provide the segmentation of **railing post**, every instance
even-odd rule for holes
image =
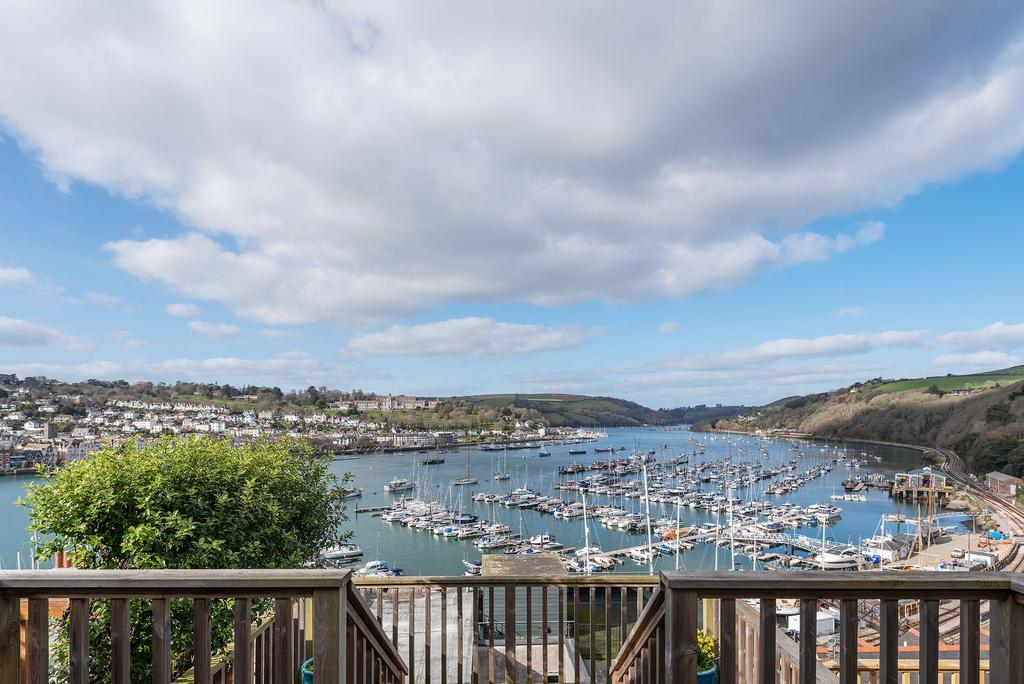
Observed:
[[[664,672],[672,677],[672,681],[681,684],[696,684],[696,676],[698,663],[697,652],[697,611],[698,597],[696,592],[670,588],[663,580],[662,589],[665,593],[665,654],[655,654],[655,657],[664,657]]]
[[[879,637],[880,661],[878,684],[898,684],[899,680],[898,661],[898,642],[899,636],[898,613],[898,599],[881,599],[879,609]]]
[[[18,598],[0,596],[0,684],[20,684],[20,602]]]
[[[720,661],[719,684],[736,684],[737,678],[736,603],[734,598],[719,599],[719,643]]]
[[[313,638],[313,655],[314,661],[313,674],[314,684],[345,684],[347,672],[346,634],[349,580],[348,577],[339,588],[318,589],[313,592],[314,633]]]
[[[775,598],[761,598],[759,609],[760,641],[759,662],[760,676],[758,681],[762,684],[775,684],[777,680],[776,634],[777,626],[777,610]]]
[[[1017,602],[1017,593],[1011,589],[1001,600],[991,599],[990,604],[991,627],[990,648],[990,678],[991,683],[1024,684],[1024,650],[1020,646],[1024,641],[1024,607]]]
[[[153,673],[153,684],[170,684],[171,678],[171,614],[170,599],[164,598],[157,598],[152,600],[152,627],[153,649],[152,653]]]
[[[859,624],[857,599],[842,599],[840,605],[840,678],[841,684],[857,684],[859,677],[857,670],[858,652],[858,628]]]

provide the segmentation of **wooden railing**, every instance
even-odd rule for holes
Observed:
[[[877,683],[898,684],[902,680],[899,648],[898,601],[910,599],[920,601],[917,668],[919,684],[938,684],[940,671],[939,650],[939,600],[950,599],[960,600],[959,684],[981,684],[982,670],[980,658],[981,602],[989,601],[989,667],[991,684],[1024,684],[1024,602],[1021,598],[1024,584],[1019,575],[1004,573],[663,573],[658,592],[646,608],[611,668],[611,682],[696,682],[697,658],[698,600],[717,599],[719,640],[718,684],[736,684],[738,678],[737,599],[759,599],[758,674],[754,681],[765,684],[778,682],[776,599],[799,599],[800,633],[796,681],[805,684],[820,681],[821,666],[817,655],[817,623],[818,601],[825,598],[840,600],[839,679],[844,684],[859,682],[862,669],[858,660],[858,601],[879,601],[880,643]]]
[[[658,577],[610,575],[585,577],[431,577],[355,578],[353,582],[409,666],[411,682],[497,682],[549,682],[595,683],[607,681],[614,656],[629,636],[659,583]]]
[[[168,570],[116,571],[57,570],[25,572],[0,572],[0,684],[44,684],[50,679],[49,599],[69,599],[67,618],[69,641],[69,683],[84,684],[90,680],[89,657],[91,600],[109,600],[111,616],[110,651],[110,680],[115,684],[132,683],[130,635],[132,599],[148,600],[152,608],[152,679],[155,684],[170,684],[172,679],[171,600],[186,599],[193,601],[192,640],[195,655],[191,681],[211,684],[215,672],[221,682],[229,678],[235,684],[291,684],[298,681],[298,669],[307,650],[307,617],[312,614],[312,650],[314,684],[349,682],[403,682],[408,672],[398,653],[352,586],[348,570]],[[211,646],[211,601],[218,599],[233,599],[234,622],[230,666],[219,664]],[[274,610],[265,626],[253,623],[253,600],[273,599]],[[28,621],[23,639],[19,630],[21,601],[28,602]]]

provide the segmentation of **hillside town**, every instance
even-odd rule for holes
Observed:
[[[389,395],[333,402],[320,409],[277,408],[257,409],[247,407],[254,396],[240,395],[232,402],[210,401],[197,397],[195,401],[147,401],[136,399],[109,399],[97,402],[80,394],[57,394],[41,397],[38,392],[23,386],[13,374],[0,377],[0,474],[24,473],[88,457],[103,447],[120,445],[129,440],[154,438],[169,435],[214,435],[236,442],[282,437],[307,438],[326,452],[342,453],[447,448],[461,444],[534,441],[577,437],[576,430],[550,428],[527,420],[514,422],[501,429],[414,430],[391,424],[387,417],[395,411],[433,410],[438,404],[438,398]]]

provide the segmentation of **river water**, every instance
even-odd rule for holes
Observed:
[[[694,433],[684,430],[636,429],[609,429],[607,438],[588,444],[547,446],[551,457],[538,457],[538,449],[494,452],[463,448],[442,454],[444,465],[420,466],[427,453],[375,454],[331,463],[335,473],[352,472],[355,486],[364,488],[363,497],[350,499],[348,527],[365,553],[365,560],[382,559],[412,575],[462,575],[462,560],[481,557],[471,542],[446,539],[423,531],[385,522],[369,514],[356,514],[354,509],[388,504],[396,499],[383,491],[383,485],[396,476],[418,481],[417,497],[453,501],[455,507],[490,520],[501,520],[526,536],[550,532],[568,547],[583,547],[584,536],[582,519],[563,520],[547,514],[470,501],[470,495],[481,490],[508,492],[512,487],[527,486],[545,495],[560,493],[563,499],[578,500],[575,492],[553,492],[552,485],[560,480],[556,470],[561,465],[608,459],[609,454],[594,454],[595,447],[626,447],[614,457],[620,459],[635,449],[656,450],[660,459],[693,452],[692,438],[702,441],[706,453],[690,457],[690,463],[732,457],[733,462],[758,461],[769,467],[793,458],[792,441],[756,439],[748,436]],[[842,518],[827,528],[826,536],[840,542],[854,542],[874,534],[881,515],[898,512],[917,514],[905,507],[901,512],[883,489],[866,491],[867,502],[830,502],[830,494],[843,493],[840,483],[851,474],[883,473],[887,476],[924,465],[920,453],[900,448],[849,444],[850,455],[865,453],[866,465],[850,472],[843,464],[788,495],[769,497],[772,503],[790,502],[803,506],[815,503],[834,503],[842,508]],[[14,568],[19,550],[24,563],[29,554],[28,509],[15,504],[30,476],[0,477],[0,562],[4,568]],[[680,555],[680,567],[691,570],[712,569],[716,566],[727,570],[730,562],[729,548],[703,544]],[[606,551],[645,544],[645,536],[609,529],[592,520],[590,541]],[[821,444],[799,443],[807,456],[798,462],[797,473],[825,459]],[[610,504],[643,513],[643,499],[595,497],[588,506]],[[716,521],[715,514],[683,508],[682,525]],[[675,506],[651,502],[651,518],[676,517]],[[467,452],[471,476],[479,478],[479,486],[449,488],[450,481],[467,475]],[[735,493],[743,499],[760,498],[767,481]],[[677,564],[674,555],[657,559],[655,569],[672,569]],[[510,481],[494,482],[493,472],[506,468],[514,475]],[[618,572],[643,573],[647,568],[627,561]],[[798,533],[819,538],[822,529],[813,527],[800,529]],[[737,555],[737,566],[750,568],[746,557]],[[568,455],[569,449],[587,449],[587,455]],[[769,458],[762,458],[760,448],[768,447]],[[587,472],[568,477],[583,478]]]

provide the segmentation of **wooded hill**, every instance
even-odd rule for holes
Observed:
[[[709,421],[700,426],[734,430],[780,429],[813,434],[821,437],[877,440],[909,443],[955,449],[975,473],[999,470],[1017,476],[1024,476],[1024,366],[972,375],[955,375],[894,381],[878,379],[828,392],[784,399],[732,419]]]

